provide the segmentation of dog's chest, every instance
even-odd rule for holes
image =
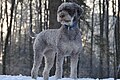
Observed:
[[[78,53],[81,48],[82,44],[81,39],[81,35],[79,31],[80,30],[75,29],[77,30],[71,30],[69,31],[65,29],[63,29],[59,38],[59,40],[58,47],[59,45],[58,49],[61,49],[59,50],[63,52],[65,56],[68,56],[72,54],[73,53]]]
[[[77,53],[79,51],[80,47],[81,44],[79,43],[74,42],[76,41],[69,41],[67,42],[61,42],[61,48],[64,53],[64,55],[68,56],[72,54],[73,53]]]

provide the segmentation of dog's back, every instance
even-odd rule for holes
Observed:
[[[49,46],[54,49],[57,47],[57,40],[58,42],[57,38],[58,40],[59,30],[57,29],[50,29],[43,31],[38,34],[37,34],[34,44],[33,48],[35,48],[37,44],[38,46],[40,43],[40,47],[39,48],[43,47],[43,48],[47,47],[46,48]]]

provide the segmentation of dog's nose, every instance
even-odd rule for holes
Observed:
[[[60,15],[61,19],[62,18],[66,16],[63,14]]]

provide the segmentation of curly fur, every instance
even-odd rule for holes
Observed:
[[[36,79],[38,75],[38,71],[41,64],[42,58],[45,57],[45,67],[43,72],[43,76],[44,80],[48,80],[49,76],[50,69],[51,69],[54,63],[54,60],[56,54],[56,73],[55,71],[56,80],[62,78],[62,74],[63,68],[62,69],[63,61],[65,56],[71,56],[71,72],[70,77],[76,79],[77,77],[77,69],[78,57],[82,49],[82,47],[81,34],[79,30],[78,25],[76,25],[69,30],[64,26],[72,26],[72,25],[75,20],[77,23],[82,12],[82,10],[79,5],[78,5],[75,3],[65,2],[67,3],[62,3],[59,7],[57,13],[57,19],[62,25],[60,29],[50,29],[43,31],[38,34],[37,35],[33,46],[34,52],[34,62],[33,67],[31,71],[31,74],[32,78]]]

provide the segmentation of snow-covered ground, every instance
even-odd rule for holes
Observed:
[[[22,76],[22,75],[18,75],[18,76],[10,76],[10,75],[0,75],[0,80],[32,80],[32,78],[30,76]],[[91,78],[81,78],[77,80],[99,80],[99,79],[91,79]],[[69,78],[63,78],[58,80],[74,80]],[[49,78],[49,80],[55,80],[54,76]],[[109,79],[102,79],[102,80],[115,80],[113,78],[109,78]],[[42,77],[38,77],[37,80],[43,80],[43,78]],[[120,80],[120,79],[117,79],[117,80]],[[100,80],[101,80],[101,79]]]

